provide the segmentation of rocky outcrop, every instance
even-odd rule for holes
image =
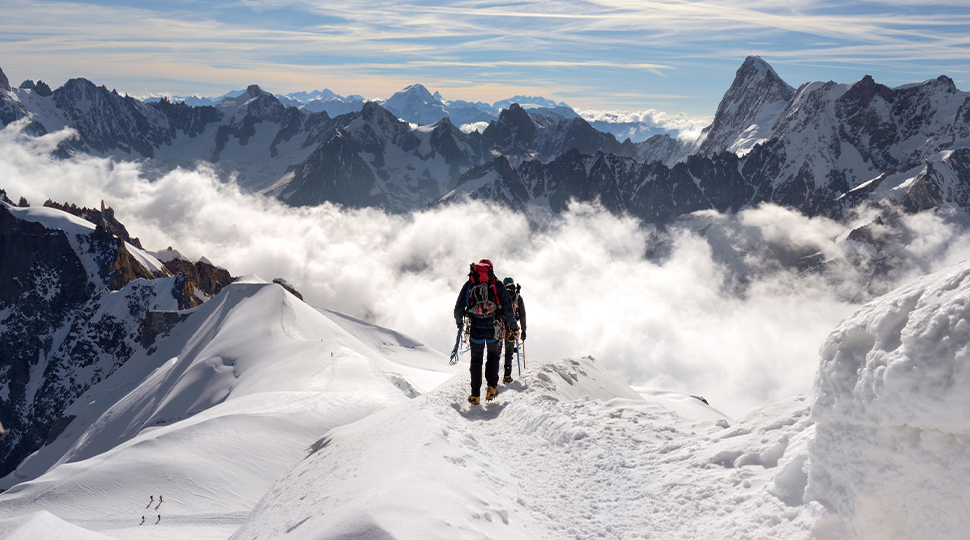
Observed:
[[[114,211],[111,207],[105,207],[104,201],[101,201],[100,210],[83,207],[79,207],[71,203],[59,204],[49,199],[44,203],[44,207],[53,208],[63,211],[81,218],[100,226],[113,235],[122,239],[126,242],[140,249],[144,249],[141,244],[139,239],[131,237],[124,225],[115,218]]]
[[[302,301],[303,297],[288,281],[282,278],[275,278],[272,282],[279,285],[289,292]]]
[[[177,311],[160,311],[148,310],[146,312],[141,334],[141,345],[146,348],[150,348],[155,342],[158,337],[167,335],[175,326],[186,319],[192,313]]]
[[[158,277],[163,277],[164,274],[155,274],[135,259],[128,250],[126,242],[114,236],[99,225],[91,236],[93,245],[102,244],[107,250],[114,249],[116,254],[114,259],[107,269],[106,282],[109,290],[120,290],[129,283],[137,279],[152,279]]]
[[[181,258],[175,258],[164,263],[165,268],[177,278],[172,291],[174,297],[178,302],[179,310],[190,309],[202,304],[203,298],[215,296],[227,285],[236,279],[226,270],[205,261],[192,262]]]

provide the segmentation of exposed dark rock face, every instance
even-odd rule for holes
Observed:
[[[35,86],[35,90],[39,95],[43,97],[47,97],[51,96],[53,92],[51,88],[43,81],[39,80]]]
[[[183,321],[191,314],[190,312],[170,311],[159,311],[147,310],[142,328],[141,341],[142,346],[149,349],[155,342],[158,337],[166,335],[179,323]]]
[[[506,156],[515,164],[524,160],[535,159],[546,162],[566,152],[577,150],[585,154],[592,154],[599,151],[633,157],[638,151],[638,146],[628,142],[620,144],[612,134],[600,132],[583,119],[576,117],[567,119],[555,114],[540,116],[530,113],[514,102],[509,108],[501,112],[498,120],[491,122],[482,134],[483,144],[490,153]]]
[[[191,269],[176,265],[183,272],[174,278],[165,272],[154,274],[133,256],[127,243],[103,225],[118,231],[125,230],[108,207],[97,211],[66,205],[61,206],[96,223],[94,231],[82,234],[67,233],[26,218],[31,210],[14,208],[4,194],[0,206],[0,385],[0,420],[9,433],[0,451],[0,476],[10,473],[26,456],[53,438],[70,423],[70,418],[62,418],[62,412],[82,393],[120,367],[143,344],[145,315],[148,310],[171,309],[185,305],[194,306],[232,280],[227,272],[206,262],[189,263]],[[177,291],[186,297],[176,305]]]
[[[8,79],[0,68],[0,127],[2,127],[19,120],[29,115],[27,111],[20,102],[12,98],[8,93],[11,90]]]
[[[123,97],[103,86],[98,87],[85,79],[71,79],[63,86],[53,91],[51,98],[53,104],[67,116],[72,127],[77,130],[80,137],[72,143],[78,150],[103,153],[113,150],[119,150],[134,157],[153,158],[156,147],[171,144],[172,140],[166,120],[158,110],[130,97]]]
[[[192,262],[182,259],[174,259],[164,263],[165,268],[178,278],[172,290],[173,296],[177,301],[180,310],[190,309],[202,304],[202,297],[211,297],[217,294],[227,285],[235,280],[228,271],[204,261]]]
[[[192,107],[182,103],[172,103],[165,98],[150,105],[164,115],[169,121],[169,127],[168,131],[171,138],[176,138],[180,132],[190,138],[194,138],[203,133],[208,125],[216,123],[222,119],[223,115],[219,110],[211,106]]]
[[[0,400],[0,421],[8,431],[7,441],[0,449],[0,474],[6,474],[46,439],[48,429],[66,404],[54,411],[47,411],[44,406],[57,404],[50,401],[68,401],[49,398],[30,387],[31,383],[36,386],[41,383],[33,379],[32,372],[42,356],[49,354],[55,347],[53,330],[71,325],[72,317],[83,308],[94,292],[94,287],[89,281],[80,259],[72,248],[65,233],[46,229],[42,224],[19,220],[9,212],[6,206],[0,205],[0,306],[3,317],[0,323],[4,328],[0,336],[0,381],[5,381],[8,399]]]
[[[904,208],[911,212],[915,212],[937,208],[947,203],[953,203],[964,209],[970,209],[970,147],[956,150],[942,161],[929,163],[916,177],[914,182],[901,201]]]
[[[386,206],[388,202],[387,195],[377,188],[377,179],[368,165],[356,150],[355,146],[339,133],[321,145],[302,163],[295,168],[294,177],[280,196],[280,200],[294,206],[307,206],[318,205],[328,201],[351,207],[370,206]]]

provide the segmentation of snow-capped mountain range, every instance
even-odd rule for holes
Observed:
[[[967,415],[970,267],[966,262],[880,297],[840,324],[822,345],[815,393],[756,408],[735,421],[696,396],[625,386],[593,358],[529,358],[525,370],[490,403],[475,408],[464,401],[468,376],[464,365],[449,366],[446,356],[403,334],[305,303],[284,281],[218,276],[218,291],[200,291],[219,269],[186,260],[174,251],[146,252],[108,210],[56,205],[26,207],[0,202],[0,244],[4,251],[0,304],[4,356],[17,347],[46,360],[13,377],[19,365],[5,365],[4,421],[32,394],[35,413],[60,410],[42,443],[0,482],[0,538],[9,540],[139,538],[255,539],[596,538],[662,537],[675,539],[766,538],[963,538],[968,521],[965,487],[970,478]],[[11,328],[15,322],[64,321],[53,326]],[[11,336],[44,337],[36,343],[7,343]],[[182,293],[193,278],[194,302],[183,304]],[[38,428],[16,426],[10,436]]]
[[[421,84],[413,84],[385,99],[367,99],[359,95],[341,96],[328,89],[274,95],[282,104],[312,112],[326,112],[332,117],[360,111],[365,104],[372,101],[379,104],[406,122],[421,125],[433,124],[444,118],[461,127],[496,120],[503,109],[508,108],[514,103],[539,115],[555,113],[567,118],[573,118],[581,116],[564,102],[557,102],[538,96],[527,96],[519,95],[493,103],[446,100],[437,91],[433,94]],[[240,96],[245,91],[232,91],[220,96],[211,98],[200,96],[164,96],[170,101],[183,102],[191,106],[217,105],[227,98]],[[643,130],[642,122],[610,122],[599,121],[600,130],[618,134],[624,129],[639,128]],[[155,96],[145,99],[145,103],[158,102],[164,98]],[[637,142],[646,137],[633,139]]]
[[[27,131],[40,134],[70,126],[79,136],[65,145],[63,153],[77,151],[142,162],[161,171],[207,161],[248,190],[267,193],[293,205],[315,205],[327,201],[350,206],[380,206],[396,213],[465,197],[495,200],[517,207],[540,204],[558,212],[569,199],[600,200],[609,208],[626,212],[653,223],[703,209],[735,211],[769,201],[798,209],[807,214],[840,217],[864,201],[893,200],[912,210],[951,203],[970,208],[964,171],[969,166],[970,112],[969,98],[946,77],[896,88],[883,87],[869,77],[850,84],[812,82],[793,89],[762,59],[750,56],[740,67],[713,120],[697,141],[682,141],[660,134],[638,143],[621,141],[543,99],[531,99],[533,108],[510,103],[480,132],[463,133],[449,115],[461,117],[465,110],[487,111],[485,104],[445,101],[416,84],[380,103],[371,102],[340,116],[289,106],[254,85],[238,96],[226,96],[215,105],[195,107],[166,100],[145,103],[77,78],[54,90],[41,83],[12,88],[3,80],[0,119],[5,125],[25,117]],[[338,99],[329,92],[294,96],[303,99]]]

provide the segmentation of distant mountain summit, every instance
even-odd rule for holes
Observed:
[[[726,151],[738,153],[747,153],[756,144],[769,138],[775,123],[795,93],[795,89],[783,81],[769,64],[757,56],[748,56],[737,71],[734,81],[720,102],[712,124],[702,131],[697,152],[703,155],[714,155]]]

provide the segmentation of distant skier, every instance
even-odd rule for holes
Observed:
[[[525,341],[527,327],[524,301],[520,294],[521,286],[516,284],[512,277],[506,277],[503,282],[511,302],[512,307],[521,330],[521,340]],[[505,349],[504,362],[504,372],[503,383],[506,384],[513,382],[512,374],[512,360],[517,344],[514,336],[510,334],[503,340]]]
[[[139,525],[142,525],[145,521],[145,517],[144,514],[141,518],[141,521]]]
[[[159,497],[159,503],[161,504],[163,501],[163,499],[161,495]]]
[[[505,328],[514,335],[518,336],[518,327],[508,294],[504,285],[496,279],[491,261],[483,258],[479,263],[471,263],[469,277],[459,293],[454,310],[454,317],[459,330],[463,327],[464,318],[468,316],[470,320],[471,378],[471,393],[467,400],[474,405],[480,404],[480,392],[482,381],[482,365],[486,347],[488,351],[485,366],[485,378],[487,386],[486,400],[493,400],[497,394],[499,360],[503,336],[502,325],[496,319],[500,317],[505,320]]]
[[[161,518],[161,517],[159,513],[157,519],[156,524],[158,524],[159,523]]]

